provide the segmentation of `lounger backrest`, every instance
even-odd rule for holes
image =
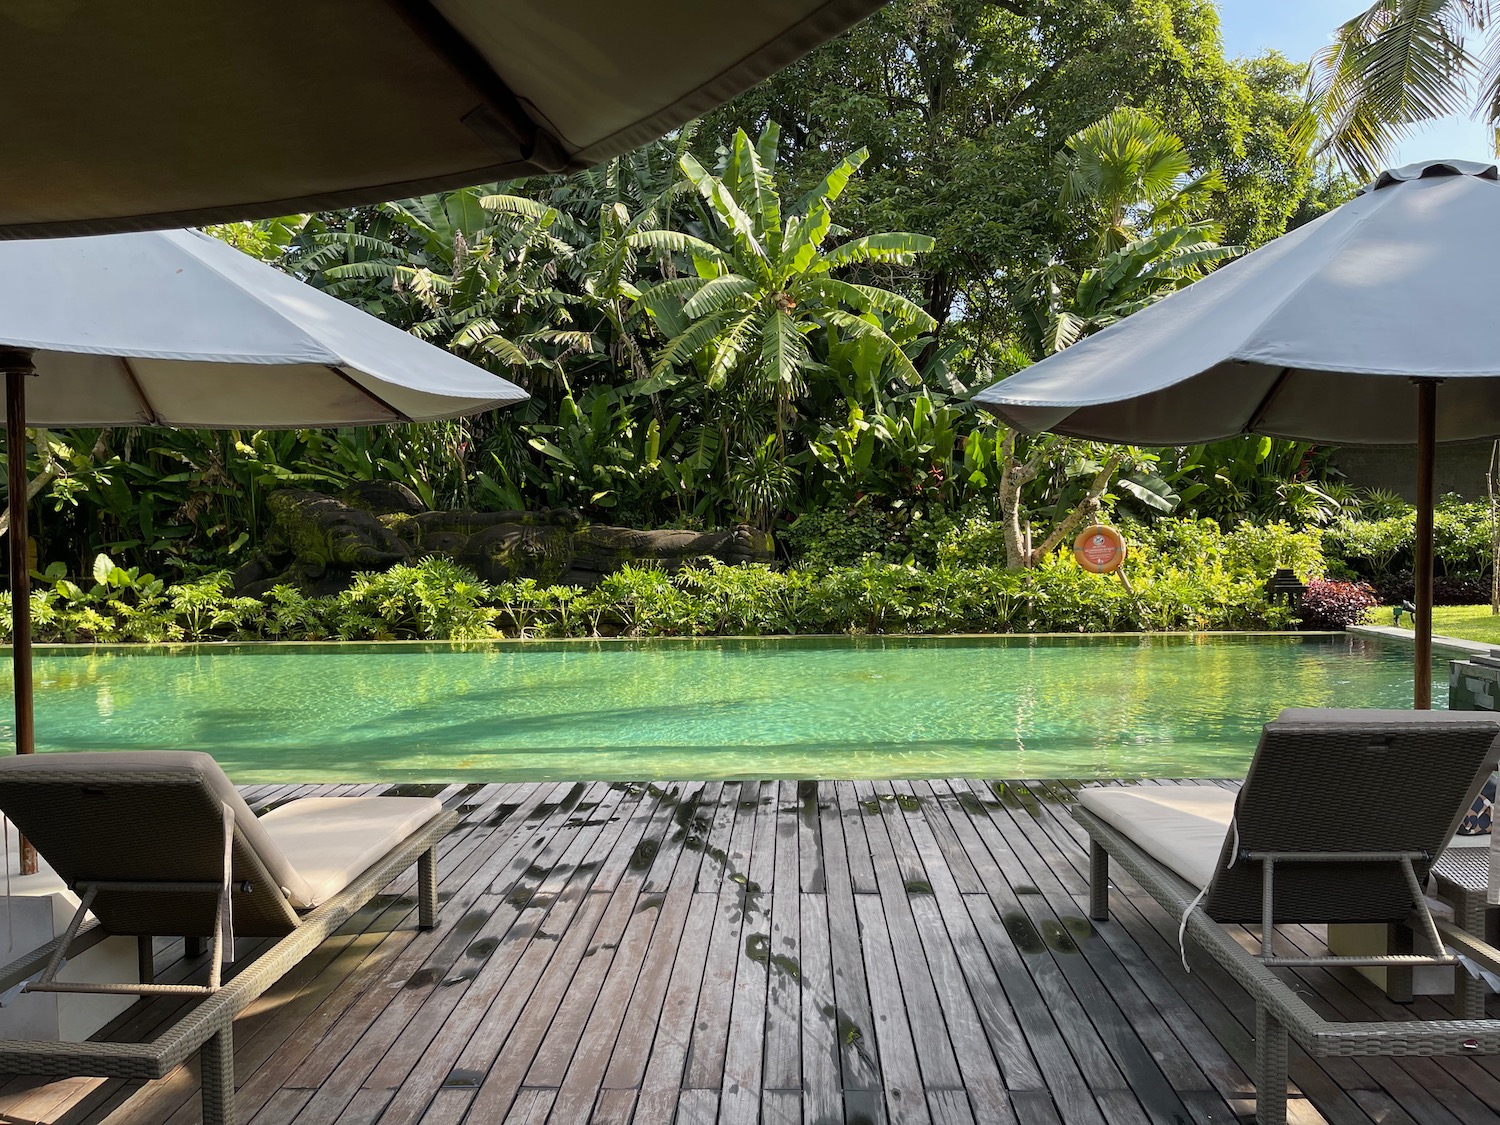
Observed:
[[[69,886],[93,880],[220,883],[223,869],[223,806],[234,811],[233,878],[237,888],[232,896],[234,932],[245,936],[284,934],[297,925],[297,915],[287,903],[286,890],[304,891],[302,883],[213,758],[205,753],[161,751],[41,753],[0,759],[0,808]],[[91,909],[111,933],[206,936],[212,933],[217,895],[137,891],[100,891]]]
[[[1239,852],[1423,852],[1435,860],[1450,840],[1461,817],[1495,766],[1500,750],[1500,715],[1461,711],[1287,710],[1265,727],[1236,804],[1235,822]],[[1399,921],[1410,915],[1413,900],[1400,867],[1390,863],[1316,863],[1277,865],[1273,903],[1277,922]],[[1229,923],[1261,920],[1262,864],[1235,858],[1236,831],[1229,834],[1203,906],[1211,918]],[[1416,863],[1417,878],[1425,883],[1430,861]]]

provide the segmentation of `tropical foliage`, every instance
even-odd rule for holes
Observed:
[[[486,185],[356,209],[225,225],[212,233],[322,289],[525,386],[533,399],[512,411],[435,424],[328,432],[37,431],[31,439],[39,570],[72,583],[93,613],[115,600],[107,583],[81,581],[103,550],[124,573],[164,582],[116,632],[158,629],[156,599],[188,598],[183,636],[232,634],[303,613],[291,590],[264,609],[235,608],[218,575],[255,552],[267,528],[265,496],[276,487],[338,489],[367,480],[401,480],[431,508],[576,509],[587,519],[636,526],[719,527],[742,520],[776,532],[787,555],[813,566],[934,568],[953,528],[986,526],[987,566],[1047,571],[1079,521],[1101,514],[1151,527],[1175,513],[1233,528],[1244,518],[1301,529],[1336,522],[1355,500],[1328,478],[1324,451],[1256,438],[1183,450],[1126,449],[1013,433],[967,403],[973,391],[1131,313],[1342,199],[1343,181],[1319,173],[1299,133],[1300,67],[1279,57],[1225,61],[1208,0],[1089,0],[1073,5],[896,0],[864,23],[691,128],[583,173]],[[325,632],[511,628],[514,615],[441,624],[419,609],[371,609],[386,594],[369,586]],[[48,578],[44,591],[59,608],[76,602]],[[695,577],[632,579],[685,589]],[[556,613],[592,603],[557,595]],[[498,609],[489,594],[475,595],[476,612]],[[822,617],[846,629],[854,616]]]
[[[718,564],[674,573],[628,566],[588,589],[543,586],[530,579],[490,586],[446,560],[430,559],[359,577],[349,589],[329,597],[310,597],[289,586],[278,586],[261,598],[234,596],[223,570],[173,585],[98,555],[87,587],[53,568],[32,596],[37,639],[66,641],[349,640],[428,638],[461,640],[546,637],[750,635],[813,633],[1078,632],[1125,629],[1242,629],[1287,626],[1293,611],[1267,604],[1262,587],[1267,561],[1278,561],[1309,577],[1322,573],[1316,539],[1283,526],[1222,532],[1210,522],[1176,521],[1158,528],[1130,527],[1136,548],[1128,564],[1130,588],[1113,577],[1086,573],[1058,553],[1024,572],[1000,565],[985,541],[993,530],[982,521],[968,521],[937,535],[933,566],[868,557],[838,566],[728,567]],[[0,638],[10,626],[8,612],[0,622]]]

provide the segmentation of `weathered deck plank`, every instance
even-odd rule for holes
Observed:
[[[401,878],[246,1012],[235,1028],[240,1120],[247,1125],[398,1125],[764,1123],[904,1122],[1087,1125],[1231,1121],[1252,1111],[1253,1012],[1244,995],[1206,958],[1182,972],[1173,920],[1126,881],[1111,889],[1112,922],[1086,922],[1087,851],[1067,808],[1079,784],[1066,780],[991,782],[959,779],[904,782],[548,783],[430,788],[465,817],[440,852],[443,911],[435,931],[415,930],[411,875]],[[1304,1125],[1500,1125],[1500,1059],[1310,1059],[1295,1055],[1292,1119]],[[93,1079],[0,1082],[0,1120],[77,1125],[190,1125],[199,1118],[195,1068],[143,1086]],[[1438,1016],[1441,1000],[1394,1005],[1352,972],[1316,969],[1299,975],[1301,989],[1332,1014],[1348,1020]],[[182,1009],[167,998],[138,1005],[105,1031],[116,1038],[152,1036]],[[256,808],[311,794],[384,792],[385,786],[263,785],[246,790]],[[164,938],[156,948],[160,980],[191,979],[204,964]],[[1307,951],[1323,941],[1318,927],[1284,927],[1277,944]]]

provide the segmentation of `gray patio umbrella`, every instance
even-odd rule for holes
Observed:
[[[1500,302],[1500,184],[1495,166],[1462,161],[1433,161],[1388,171],[1342,206],[1153,305],[981,392],[974,399],[1020,429],[1150,445],[1183,445],[1250,433],[1333,444],[1417,444],[1419,455],[1416,555],[1416,707],[1430,707],[1433,470],[1435,444],[1500,436],[1500,338],[1493,329]]]
[[[660,0],[644,5],[612,0],[320,0],[314,3],[271,0],[229,5],[187,0],[115,3],[42,2],[4,5],[0,36],[6,47],[6,96],[0,104],[6,183],[0,194],[0,237],[37,237],[191,225],[379,201],[532,173],[578,170],[630,150],[712,109],[863,18],[884,0]]]
[[[0,243],[0,371],[5,371],[10,532],[17,752],[33,750],[26,503],[25,441],[14,439],[27,424],[54,426],[150,425],[189,428],[298,428],[434,420],[510,405],[528,397],[522,389],[195,231],[167,231]]]

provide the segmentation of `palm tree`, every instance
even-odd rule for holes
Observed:
[[[1183,141],[1144,112],[1122,106],[1071,136],[1057,159],[1060,205],[1080,209],[1094,234],[1091,264],[1081,269],[1057,259],[1047,263],[1021,285],[1015,295],[1024,342],[1034,358],[1050,355],[1183,286],[1223,261],[1239,256],[1244,249],[1219,245],[1222,228],[1215,222],[1197,217],[1211,193],[1224,187],[1221,174],[1213,168],[1195,173]]]
[[[1070,276],[1066,268],[1053,262],[1033,276],[1029,298],[1024,296],[1021,304],[1028,343],[1036,354],[1050,355],[1136,311],[1198,278],[1219,263],[1242,255],[1243,247],[1219,245],[1220,228],[1209,220],[1176,224],[1128,242],[1079,274],[1075,285],[1069,286]]]
[[[1332,153],[1351,171],[1368,177],[1384,166],[1394,145],[1418,123],[1465,111],[1481,116],[1492,128],[1500,123],[1500,40],[1493,36],[1492,10],[1488,0],[1380,0],[1338,28],[1332,43],[1314,55],[1311,66],[1309,125],[1321,127],[1324,137],[1318,151]]]
[[[571,328],[570,299],[555,287],[559,268],[573,258],[575,249],[552,230],[565,222],[556,209],[532,199],[475,187],[375,206],[360,222],[353,218],[344,228],[320,230],[311,237],[309,252],[290,263],[293,272],[413,333],[523,382],[554,381],[567,390],[562,360],[574,352],[593,350],[592,334]]]
[[[1192,175],[1192,162],[1181,140],[1139,109],[1123,106],[1071,136],[1056,161],[1062,177],[1060,201],[1063,206],[1081,205],[1086,209],[1097,232],[1095,251],[1100,256],[1119,250],[1143,231],[1186,221],[1211,192],[1224,188],[1222,177],[1216,168]]]
[[[1062,261],[1048,261],[1013,292],[1020,319],[1020,343],[1034,360],[1049,355],[1179,289],[1218,265],[1243,253],[1242,247],[1219,245],[1220,226],[1194,216],[1209,194],[1223,185],[1214,169],[1196,173],[1181,140],[1138,109],[1117,109],[1071,137],[1057,163],[1062,180],[1060,203],[1081,208],[1095,231],[1095,262],[1076,272]],[[1045,435],[1021,442],[1015,430],[1005,426],[994,453],[1001,469],[998,500],[1002,513],[1008,566],[1031,566],[1046,557],[1095,511],[1120,466],[1129,459],[1145,464],[1135,450]],[[1076,505],[1034,546],[1023,497],[1025,487],[1052,462],[1085,466],[1091,479]],[[1140,482],[1147,476],[1139,471],[1119,483],[1128,491],[1154,507],[1164,503]]]
[[[827,332],[832,340],[870,340],[895,376],[914,384],[921,380],[892,330],[927,331],[936,325],[915,303],[886,289],[834,278],[835,271],[860,264],[908,264],[934,244],[930,237],[904,233],[874,234],[827,246],[833,227],[830,209],[868,155],[863,149],[842,161],[795,207],[784,213],[774,174],[779,127],[771,122],[755,144],[739,129],[721,175],[709,174],[691,154],[683,153],[678,167],[701,199],[712,228],[707,239],[669,229],[635,229],[625,236],[630,247],[683,256],[694,274],[669,278],[641,291],[637,299],[667,338],[642,389],[657,389],[678,383],[694,366],[703,372],[709,388],[773,407],[778,448],[788,405],[804,391],[806,375],[816,365],[807,339],[813,332]]]

